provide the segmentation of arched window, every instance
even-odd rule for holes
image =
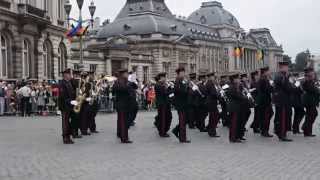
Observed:
[[[9,45],[8,47],[8,42],[5,36],[0,34],[1,41],[0,42],[0,77],[7,77],[8,60],[8,51]]]
[[[53,79],[54,77],[54,71],[53,54],[53,50],[51,42],[48,40],[46,40],[43,45],[43,76],[48,79]]]
[[[59,48],[58,49],[58,72],[60,72],[66,69],[67,68],[66,55],[66,50],[63,44],[60,44]]]
[[[28,41],[26,40],[24,40],[23,43],[23,47],[22,64],[23,69],[22,73],[24,78],[29,77],[30,73],[30,53],[29,55],[30,51],[30,45]]]

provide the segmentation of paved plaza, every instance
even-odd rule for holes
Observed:
[[[192,140],[192,144],[179,144],[176,138],[163,139],[159,138],[153,125],[154,112],[141,112],[138,116],[137,125],[130,132],[130,136],[134,143],[129,145],[120,144],[115,134],[116,120],[116,115],[99,115],[97,119],[98,129],[102,132],[96,135],[77,140],[75,145],[63,145],[60,134],[61,120],[57,117],[34,117],[30,118],[0,117],[0,180],[103,180],[208,180],[287,180],[320,180],[320,137],[307,139],[302,136],[293,136],[294,142],[290,143],[280,143],[276,138],[266,139],[254,134],[250,131],[247,136],[248,142],[243,144],[229,144],[228,139],[228,132],[226,128],[218,128],[222,138],[216,139],[209,138],[207,134],[194,130],[188,130],[188,137]],[[315,127],[317,135],[320,135],[318,123]]]

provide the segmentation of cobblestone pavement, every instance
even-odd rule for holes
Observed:
[[[305,138],[301,136],[292,136],[294,143],[280,143],[276,138],[270,139],[265,139],[255,135],[250,131],[247,136],[248,142],[243,144],[229,144],[228,139],[228,131],[224,128],[219,128],[219,133],[223,136],[218,139],[210,139],[207,134],[194,130],[188,130],[188,137],[192,140],[192,144],[179,144],[175,138],[161,139],[157,136],[156,129],[152,126],[155,113],[147,112],[138,114],[138,124],[129,132],[134,144],[128,145],[120,144],[115,134],[115,115],[100,115],[97,119],[98,129],[102,132],[96,135],[77,140],[75,145],[63,145],[61,140],[60,119],[56,117],[36,117],[30,118],[0,117],[0,180],[102,180],[177,180],[181,179],[186,180],[281,180],[289,179],[294,180],[320,180],[320,138]],[[314,129],[319,128],[318,123]],[[316,134],[320,135],[317,129]]]

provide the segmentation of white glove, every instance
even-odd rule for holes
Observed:
[[[172,94],[169,94],[169,98],[170,98],[174,97],[174,93],[170,93]]]
[[[225,90],[229,88],[229,85],[227,84],[221,87],[223,88],[221,89]]]
[[[248,93],[247,96],[248,98],[252,98],[252,97],[251,93]]]
[[[72,105],[77,106],[78,104],[79,103],[75,100],[74,100],[69,103]]]
[[[199,89],[198,86],[193,86],[192,89],[193,91],[197,91]]]
[[[295,81],[295,86],[298,87],[300,87],[301,84],[298,80],[296,83]]]
[[[272,86],[274,83],[274,82],[275,81],[271,80],[269,81]]]
[[[256,91],[256,88],[253,88],[249,90],[250,93]]]
[[[86,98],[86,101],[89,102],[93,99],[91,98]]]

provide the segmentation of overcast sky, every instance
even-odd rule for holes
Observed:
[[[320,0],[269,0],[265,1],[261,0],[220,0],[222,3],[225,9],[232,13],[238,20],[242,28],[243,28],[247,31],[251,28],[260,28],[265,27],[270,29],[274,38],[278,43],[283,45],[284,51],[295,59],[296,54],[309,48],[312,53],[316,55],[320,55]],[[97,7],[96,16],[100,17],[102,21],[105,19],[109,19],[113,20],[117,14],[125,4],[126,0],[94,0]],[[188,16],[195,10],[199,8],[201,4],[204,0],[166,0],[166,2],[173,14]],[[84,6],[84,13],[88,15],[87,6]],[[85,4],[89,4],[92,0],[85,0]],[[76,0],[70,0],[75,6],[76,4]],[[73,14],[77,13],[74,5]]]

